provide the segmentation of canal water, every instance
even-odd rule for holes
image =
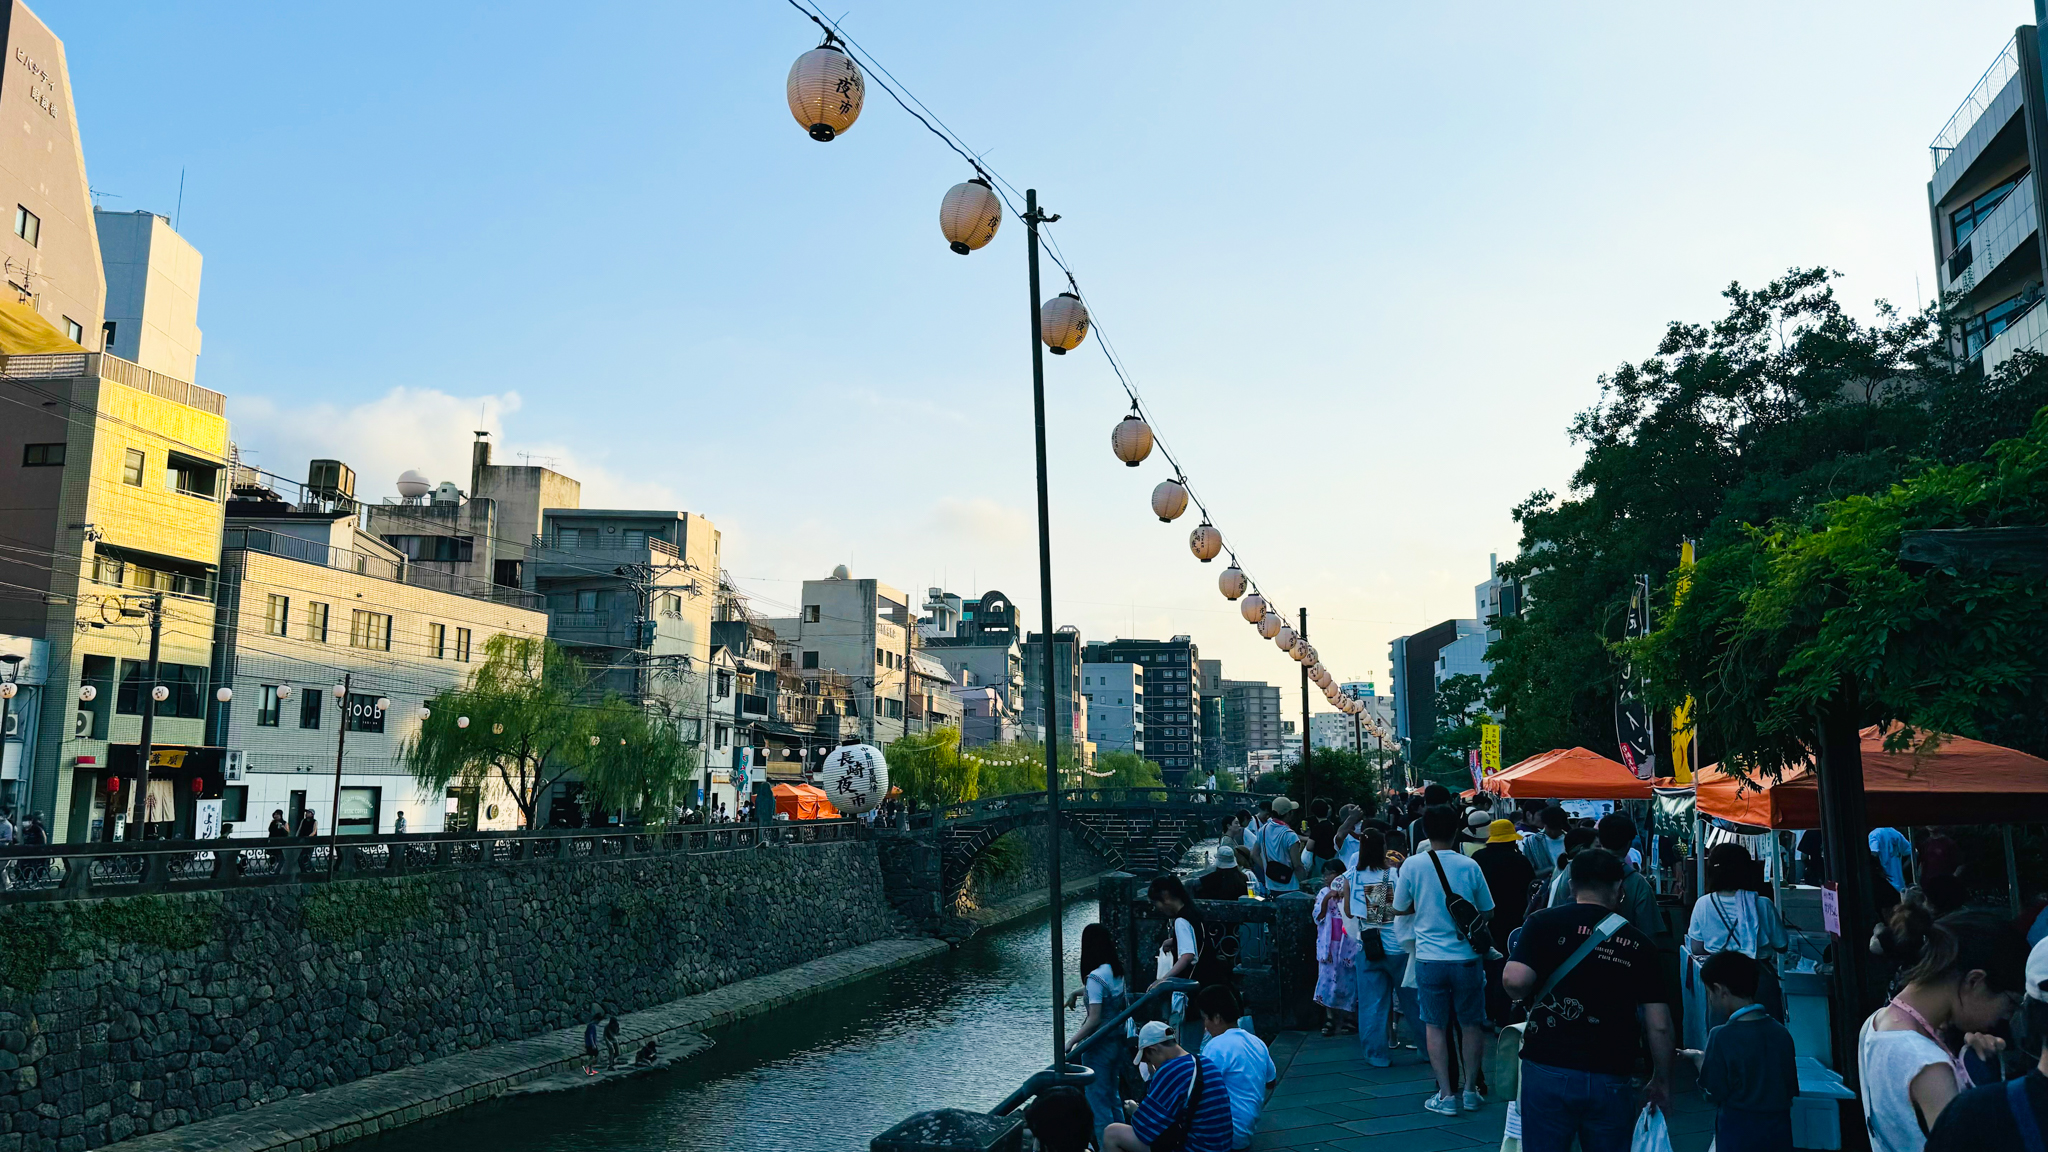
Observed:
[[[977,935],[946,956],[875,977],[716,1033],[717,1046],[673,1071],[577,1093],[491,1102],[349,1145],[346,1152],[447,1152],[451,1147],[510,1152],[714,1152],[771,1149],[781,1152],[863,1149],[872,1137],[912,1113],[942,1106],[985,1111],[1051,1060],[1050,920],[1043,912],[1030,920]],[[1070,900],[1064,911],[1065,968],[1071,990],[1081,928],[1097,918],[1094,899]]]

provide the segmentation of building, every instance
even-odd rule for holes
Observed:
[[[1204,660],[1197,663],[1200,710],[1200,760],[1197,770],[1205,780],[1226,766],[1225,759],[1224,731],[1226,702],[1223,689],[1224,679],[1220,660]]]
[[[1142,716],[1147,758],[1160,764],[1165,783],[1200,782],[1188,779],[1202,766],[1200,722],[1201,712],[1200,661],[1198,648],[1188,635],[1178,635],[1169,640],[1120,639],[1089,645],[1089,662],[1135,663],[1144,666],[1145,709]]]
[[[1013,600],[993,589],[974,599],[964,599],[938,588],[929,589],[924,616],[918,622],[925,654],[946,670],[964,709],[969,701],[980,701],[971,725],[966,711],[961,712],[963,743],[971,745],[1013,739],[1024,720],[1024,654]],[[959,691],[985,688],[995,693],[992,698]],[[1009,734],[985,740],[979,735],[983,731]]]
[[[1435,702],[1437,686],[1451,675],[1466,671],[1484,676],[1485,636],[1479,620],[1446,620],[1423,631],[1395,639],[1390,645],[1394,693],[1394,730],[1411,762],[1420,760],[1426,753],[1437,729]],[[1445,649],[1459,645],[1450,656],[1445,656]]]
[[[100,330],[101,350],[177,379],[195,380],[202,335],[197,316],[202,266],[201,253],[175,231],[169,218],[148,211],[114,212],[97,209],[93,212],[105,285],[104,317]]]
[[[1082,693],[1087,702],[1087,732],[1098,752],[1123,751],[1144,755],[1144,665],[1114,662],[1088,662],[1085,658],[1082,667]]]
[[[2041,26],[2043,5],[2037,0],[2037,25],[2020,27],[1930,144],[1933,172],[1926,189],[1936,267],[1935,284],[1961,320],[1951,331],[1951,346],[1958,355],[1979,361],[1988,374],[2019,350],[2041,351],[2048,342],[2048,314],[2039,309],[2048,262],[2048,249],[2042,245],[2044,202],[2032,174],[2048,162],[2048,101],[2044,96]]]
[[[1233,771],[1249,768],[1258,753],[1278,753],[1282,746],[1282,730],[1280,688],[1263,682],[1223,680],[1223,766]]]
[[[1056,630],[1052,639],[1054,667],[1052,679],[1055,722],[1059,725],[1058,740],[1063,747],[1073,747],[1076,761],[1084,767],[1092,765],[1086,700],[1082,690],[1084,655],[1080,633],[1070,625]],[[1044,665],[1047,647],[1043,633],[1028,633],[1023,643],[1024,705],[1018,729],[1025,739],[1044,743],[1048,737],[1045,730],[1047,679]]]
[[[1312,746],[1319,749],[1333,749],[1351,752],[1362,751],[1358,734],[1362,727],[1351,714],[1331,711],[1312,713],[1310,719],[1310,738]],[[1364,742],[1369,746],[1369,738]]]
[[[494,465],[488,433],[478,431],[472,447],[472,465],[467,492],[451,480],[443,480],[422,496],[389,498],[365,507],[367,529],[390,544],[423,570],[443,571],[470,581],[486,581],[516,589],[523,586],[522,569],[530,549],[539,543],[544,509],[580,509],[580,482],[543,466]]]
[[[222,820],[238,836],[263,837],[271,813],[281,809],[292,826],[310,808],[320,829],[366,835],[393,831],[402,812],[409,832],[518,828],[523,817],[504,788],[423,791],[406,770],[401,751],[421,726],[425,702],[444,690],[463,688],[495,636],[541,637],[548,623],[538,597],[479,580],[457,585],[446,573],[420,569],[383,541],[359,528],[359,509],[349,494],[325,485],[289,501],[267,486],[242,483],[228,500],[214,628],[212,683],[232,690],[231,700],[210,707],[206,744],[231,750],[224,779]],[[324,463],[317,460],[311,470],[320,482]]]
[[[0,634],[0,684],[12,686],[12,697],[0,690],[0,811],[19,813],[21,797],[16,793],[28,765],[33,762],[39,737],[43,697],[48,684],[49,647],[46,641]]]
[[[915,626],[906,593],[874,579],[854,579],[843,564],[828,579],[804,581],[799,616],[767,620],[780,643],[788,644],[795,656],[797,676],[813,671],[835,672],[846,678],[859,722],[858,737],[865,743],[884,745],[911,732],[924,731],[957,721],[950,689],[956,681],[935,655],[917,661],[910,645]]]
[[[14,299],[28,305],[58,333],[83,350],[100,350],[105,288],[101,254],[63,43],[22,3],[14,0],[6,5],[4,73],[0,73],[0,119],[11,126],[0,138],[0,195],[13,205],[11,234],[0,238],[0,260]],[[190,381],[190,374],[169,373],[176,379]]]
[[[963,747],[1010,742],[1019,739],[1020,734],[1014,713],[1004,701],[1000,692],[996,688],[955,686],[952,691],[959,710]]]

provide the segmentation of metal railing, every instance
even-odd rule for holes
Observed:
[[[64,378],[96,376],[218,416],[225,415],[225,394],[147,369],[124,359],[103,353],[56,353],[6,356],[0,374],[22,378]]]
[[[416,587],[537,611],[544,609],[544,599],[538,594],[450,572],[347,549],[337,548],[309,539],[259,528],[231,528],[224,531],[222,551],[243,550],[276,556]]]
[[[100,843],[0,848],[0,903],[106,898],[139,894],[399,876],[469,869],[531,866],[558,862],[707,853],[851,841],[863,834],[862,821],[846,819],[745,824],[677,825],[619,829],[489,833],[437,833],[343,838],[332,848],[326,839],[271,840],[251,838],[106,844]]]
[[[588,528],[568,530],[576,534],[572,537],[564,537],[559,529],[550,537],[539,534],[533,535],[533,545],[540,549],[570,551],[590,549],[637,550],[644,548],[672,559],[680,559],[680,553],[676,546],[658,537],[640,533],[610,533]]]
[[[1193,993],[1199,986],[1195,980],[1170,978],[1157,981],[1123,1010],[1105,1020],[1070,1046],[1070,1050],[1079,1050],[1113,1029],[1123,1031],[1126,1023],[1141,1012],[1150,1013],[1173,993]],[[1009,1115],[1026,1102],[1040,1093],[1059,1086],[1083,1087],[1093,1081],[1096,1071],[1076,1064],[1062,1069],[1048,1068],[1035,1073],[988,1113],[995,1116]]]
[[[1061,790],[1061,810],[1099,810],[1107,808],[1145,808],[1168,807],[1203,809],[1221,817],[1237,808],[1255,809],[1259,801],[1272,799],[1270,795],[1185,788],[1154,787],[1146,788],[1081,788]],[[1046,810],[1046,793],[1042,791],[992,797],[927,809],[909,816],[909,825],[914,829],[987,820],[995,817]]]
[[[2020,69],[2018,42],[2015,38],[2007,41],[2000,53],[1929,146],[1933,165],[1937,170],[1960,143],[1969,130],[1989,108],[1992,101]]]

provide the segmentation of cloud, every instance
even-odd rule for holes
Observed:
[[[968,498],[944,497],[934,505],[927,518],[929,529],[944,539],[969,540],[989,544],[1012,544],[1027,539],[1034,526],[1034,517],[1020,509],[1007,507],[985,497]]]

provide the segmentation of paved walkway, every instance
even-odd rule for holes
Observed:
[[[1506,1104],[1492,1100],[1477,1112],[1444,1117],[1424,1110],[1421,1104],[1434,1090],[1434,1079],[1426,1060],[1416,1051],[1396,1051],[1392,1068],[1376,1069],[1365,1064],[1356,1035],[1321,1036],[1313,1033],[1283,1032],[1270,1047],[1281,1077],[1250,1146],[1250,1152],[1456,1152],[1501,1146]],[[1667,1114],[1675,1152],[1705,1152],[1711,1137],[1713,1111],[1694,1089],[1689,1064],[1681,1060],[1681,1087]]]

